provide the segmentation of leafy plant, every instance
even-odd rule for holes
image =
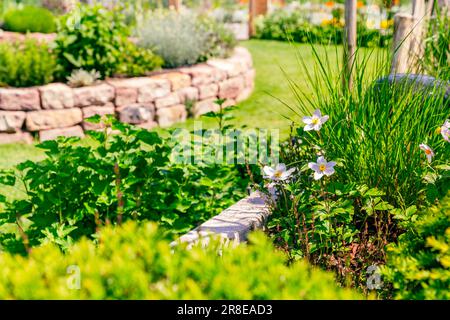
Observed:
[[[98,227],[105,224],[119,224],[127,219],[157,221],[170,235],[186,232],[219,212],[244,196],[248,181],[242,169],[231,165],[209,164],[199,160],[196,164],[171,162],[171,158],[176,139],[162,138],[156,133],[122,124],[111,117],[102,122],[108,127],[102,132],[93,131],[89,133],[92,143],[80,145],[77,138],[62,139],[57,141],[47,141],[37,146],[45,150],[48,157],[44,161],[35,162],[27,161],[17,166],[16,171],[3,171],[0,176],[0,183],[13,186],[17,181],[24,185],[25,194],[23,198],[9,203],[5,197],[0,197],[0,202],[6,210],[0,215],[0,225],[10,225],[9,232],[2,233],[0,243],[4,250],[22,253],[46,241],[54,242],[63,249],[67,249],[73,241],[83,236],[94,237]],[[109,134],[110,129],[119,130],[122,134]],[[91,121],[99,122],[101,118],[97,117]]]
[[[130,33],[123,16],[117,9],[107,10],[100,5],[90,6],[79,5],[77,10],[74,10],[64,18],[59,27],[55,50],[58,62],[62,67],[61,77],[65,78],[75,69],[94,70],[99,71],[102,77],[111,76],[118,73],[122,73],[131,75],[142,74],[160,66],[161,62],[160,58],[153,55],[150,50],[137,49],[128,37]]]
[[[190,13],[179,13],[172,11],[168,11],[158,10],[149,15],[139,29],[139,44],[153,50],[164,59],[164,65],[167,67],[176,67],[184,65],[188,65],[203,61],[212,56],[226,56],[235,45],[235,40],[231,33],[210,19]]]
[[[24,6],[23,8],[13,9],[7,12],[4,16],[4,22],[2,28],[5,30],[25,33],[27,32],[31,32],[52,33],[56,31],[56,20],[52,13],[48,10],[44,8],[32,6]]]
[[[26,87],[50,83],[54,79],[54,75],[58,69],[53,52],[46,46],[48,45],[29,39],[23,42],[1,43],[0,46],[0,86]]]
[[[448,289],[450,286],[450,192],[441,202],[439,206],[432,207],[418,214],[418,219],[409,231],[399,237],[398,243],[389,245],[388,250],[388,257],[386,265],[382,270],[384,276],[384,280],[391,284],[393,291],[393,296],[398,299],[434,299],[441,299],[446,300],[450,299],[450,293]]]
[[[117,72],[117,73],[121,75],[132,76],[137,76],[144,75],[148,73],[153,70],[158,69],[162,66],[164,62],[162,58],[154,54],[151,50],[144,48],[138,46],[131,42],[128,42],[124,49],[126,53],[122,56],[122,61]]]
[[[53,245],[46,245],[33,251],[26,257],[4,253],[0,253],[0,298],[5,299],[361,299],[360,295],[350,290],[338,287],[334,282],[332,275],[313,268],[303,261],[286,267],[284,255],[275,251],[266,237],[259,233],[250,235],[250,244],[235,247],[220,245],[220,241],[214,241],[206,248],[195,246],[187,251],[184,246],[172,248],[153,223],[140,224],[128,222],[120,228],[109,226],[100,231],[97,245],[86,239],[70,247],[69,254],[62,254],[58,248]]]

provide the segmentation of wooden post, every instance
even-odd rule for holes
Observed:
[[[345,0],[345,23],[344,52],[344,58],[343,86],[344,90],[351,89],[353,85],[353,81],[352,70],[354,66],[355,57],[357,41],[357,0]]]
[[[411,32],[414,25],[414,19],[412,15],[403,13],[397,13],[394,18],[394,28],[393,55],[391,69],[391,74],[404,73],[409,71],[410,52],[409,52],[411,40]]]
[[[169,8],[173,8],[174,10],[179,11],[181,7],[182,1],[183,0],[169,0]]]
[[[413,0],[413,13],[414,23],[413,29],[411,34],[410,51],[410,64],[412,72],[420,72],[420,62],[423,57],[424,53],[424,42],[423,44],[425,25],[427,21],[425,0]]]
[[[256,32],[255,27],[255,18],[261,15],[266,15],[266,14],[268,10],[268,4],[269,0],[249,0],[249,37],[250,37],[254,36]]]
[[[423,41],[424,37],[425,27],[430,14],[430,6],[426,6],[425,0],[413,0],[413,5],[412,14],[397,14],[394,18],[394,26],[395,30],[394,35],[394,51],[391,69],[391,73],[421,73],[421,62],[424,52],[424,45]]]

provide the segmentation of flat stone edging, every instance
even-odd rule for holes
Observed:
[[[265,195],[258,191],[251,194],[251,195],[239,201],[233,205],[186,234],[181,236],[177,241],[173,242],[173,246],[179,243],[188,243],[188,247],[200,241],[204,244],[208,243],[211,235],[218,235],[224,239],[238,243],[245,242],[249,232],[259,229],[263,229],[270,212],[269,208],[266,204],[265,199]]]
[[[213,102],[219,98],[226,99],[225,106],[230,106],[248,98],[254,89],[255,72],[251,55],[248,50],[242,47],[237,47],[231,56],[225,59],[211,59],[203,63],[191,66],[154,72],[144,77],[107,79],[91,86],[72,88],[62,83],[53,83],[37,87],[23,88],[0,88],[0,143],[29,142],[33,140],[31,133],[36,133],[41,141],[52,140],[59,136],[84,136],[84,131],[102,129],[101,125],[88,123],[85,119],[95,115],[113,114],[123,122],[133,124],[143,128],[166,127],[185,120],[190,115],[197,117],[205,113],[218,110],[218,106]]]

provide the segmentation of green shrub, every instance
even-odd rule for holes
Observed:
[[[62,72],[60,76],[63,79],[69,76],[74,69],[83,69],[87,71],[96,70],[104,77],[121,73],[127,75],[139,75],[159,67],[162,63],[160,58],[154,55],[151,51],[138,48],[128,39],[130,32],[123,15],[117,9],[107,10],[100,5],[92,6],[79,5],[78,9],[67,15],[59,26],[55,51],[57,55],[58,62],[62,67]]]
[[[137,76],[144,75],[150,71],[159,68],[164,62],[161,57],[154,54],[151,50],[144,48],[138,46],[131,42],[129,42],[125,45],[124,49],[126,53],[122,57],[122,61],[117,71],[118,74],[129,76]]]
[[[26,6],[20,9],[13,9],[7,12],[4,16],[4,20],[3,29],[10,31],[26,33],[27,32],[31,32],[52,33],[56,31],[56,20],[52,13],[48,10],[44,8],[37,7],[31,6]]]
[[[404,234],[400,237],[397,244],[392,244],[387,248],[388,255],[387,264],[382,270],[385,277],[383,280],[389,283],[393,286],[393,293],[395,298],[400,299],[437,299],[450,300],[450,192],[442,201],[440,206],[435,206],[422,213],[418,214],[418,218],[411,230]]]
[[[298,262],[287,268],[283,255],[274,251],[269,241],[261,234],[251,234],[249,245],[242,245],[235,248],[222,247],[221,254],[217,253],[219,242],[213,242],[206,248],[195,246],[190,251],[180,247],[173,250],[153,223],[139,226],[135,223],[126,223],[120,228],[108,227],[101,230],[97,246],[91,241],[84,239],[71,247],[67,255],[62,254],[56,246],[48,245],[35,249],[26,257],[4,253],[0,255],[0,299],[7,299],[361,299],[360,295],[349,290],[340,288],[335,284],[332,276],[322,271],[313,269],[304,262]],[[76,275],[80,275],[78,288]]]
[[[47,45],[31,40],[27,40],[22,43],[18,42],[14,43],[4,43],[0,44],[0,86],[25,87],[47,84],[53,80],[57,67],[55,57]]]
[[[255,38],[286,41],[290,40],[301,43],[332,44],[343,44],[343,25],[337,17],[320,25],[314,25],[308,22],[303,13],[297,11],[289,12],[282,10],[278,10],[257,21]],[[362,17],[358,17],[358,22],[357,42],[360,47],[387,47],[394,31],[390,29],[381,31],[367,28]]]
[[[157,221],[168,233],[177,234],[188,231],[245,196],[248,181],[243,170],[233,165],[208,164],[201,162],[194,164],[181,164],[170,161],[175,142],[170,138],[161,138],[157,133],[129,126],[109,118],[105,123],[114,130],[119,130],[122,134],[108,134],[108,130],[101,132],[93,131],[89,133],[90,143],[78,143],[76,138],[63,139],[41,143],[38,147],[44,149],[48,157],[44,160],[36,162],[28,161],[18,165],[14,170],[1,171],[0,184],[24,186],[25,197],[11,201],[0,195],[0,204],[5,208],[0,215],[0,226],[4,232],[0,234],[0,244],[6,251],[23,252],[46,241],[54,242],[64,249],[82,236],[95,237],[96,228],[104,224],[119,224],[127,219]]]
[[[179,13],[172,11],[157,11],[149,15],[139,30],[140,37],[139,44],[144,47],[151,48],[164,59],[164,65],[167,67],[176,67],[184,65],[188,65],[203,61],[210,57],[216,56],[221,57],[225,56],[230,53],[231,49],[235,46],[236,42],[231,32],[220,26],[213,20],[190,13]]]

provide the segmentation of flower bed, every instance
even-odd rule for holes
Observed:
[[[247,98],[253,90],[255,73],[253,68],[251,55],[244,47],[235,48],[233,55],[226,59],[211,59],[204,63],[188,67],[166,70],[144,77],[124,79],[112,78],[91,86],[76,88],[72,88],[62,83],[56,83],[30,88],[0,88],[0,143],[8,143],[21,141],[28,142],[32,141],[32,134],[36,133],[41,141],[50,140],[60,136],[83,136],[85,130],[99,129],[98,125],[88,123],[83,120],[95,115],[115,114],[122,122],[134,124],[144,128],[165,127],[184,120],[190,115],[195,117],[216,109],[214,102],[217,98],[227,99],[227,104],[232,105]]]

